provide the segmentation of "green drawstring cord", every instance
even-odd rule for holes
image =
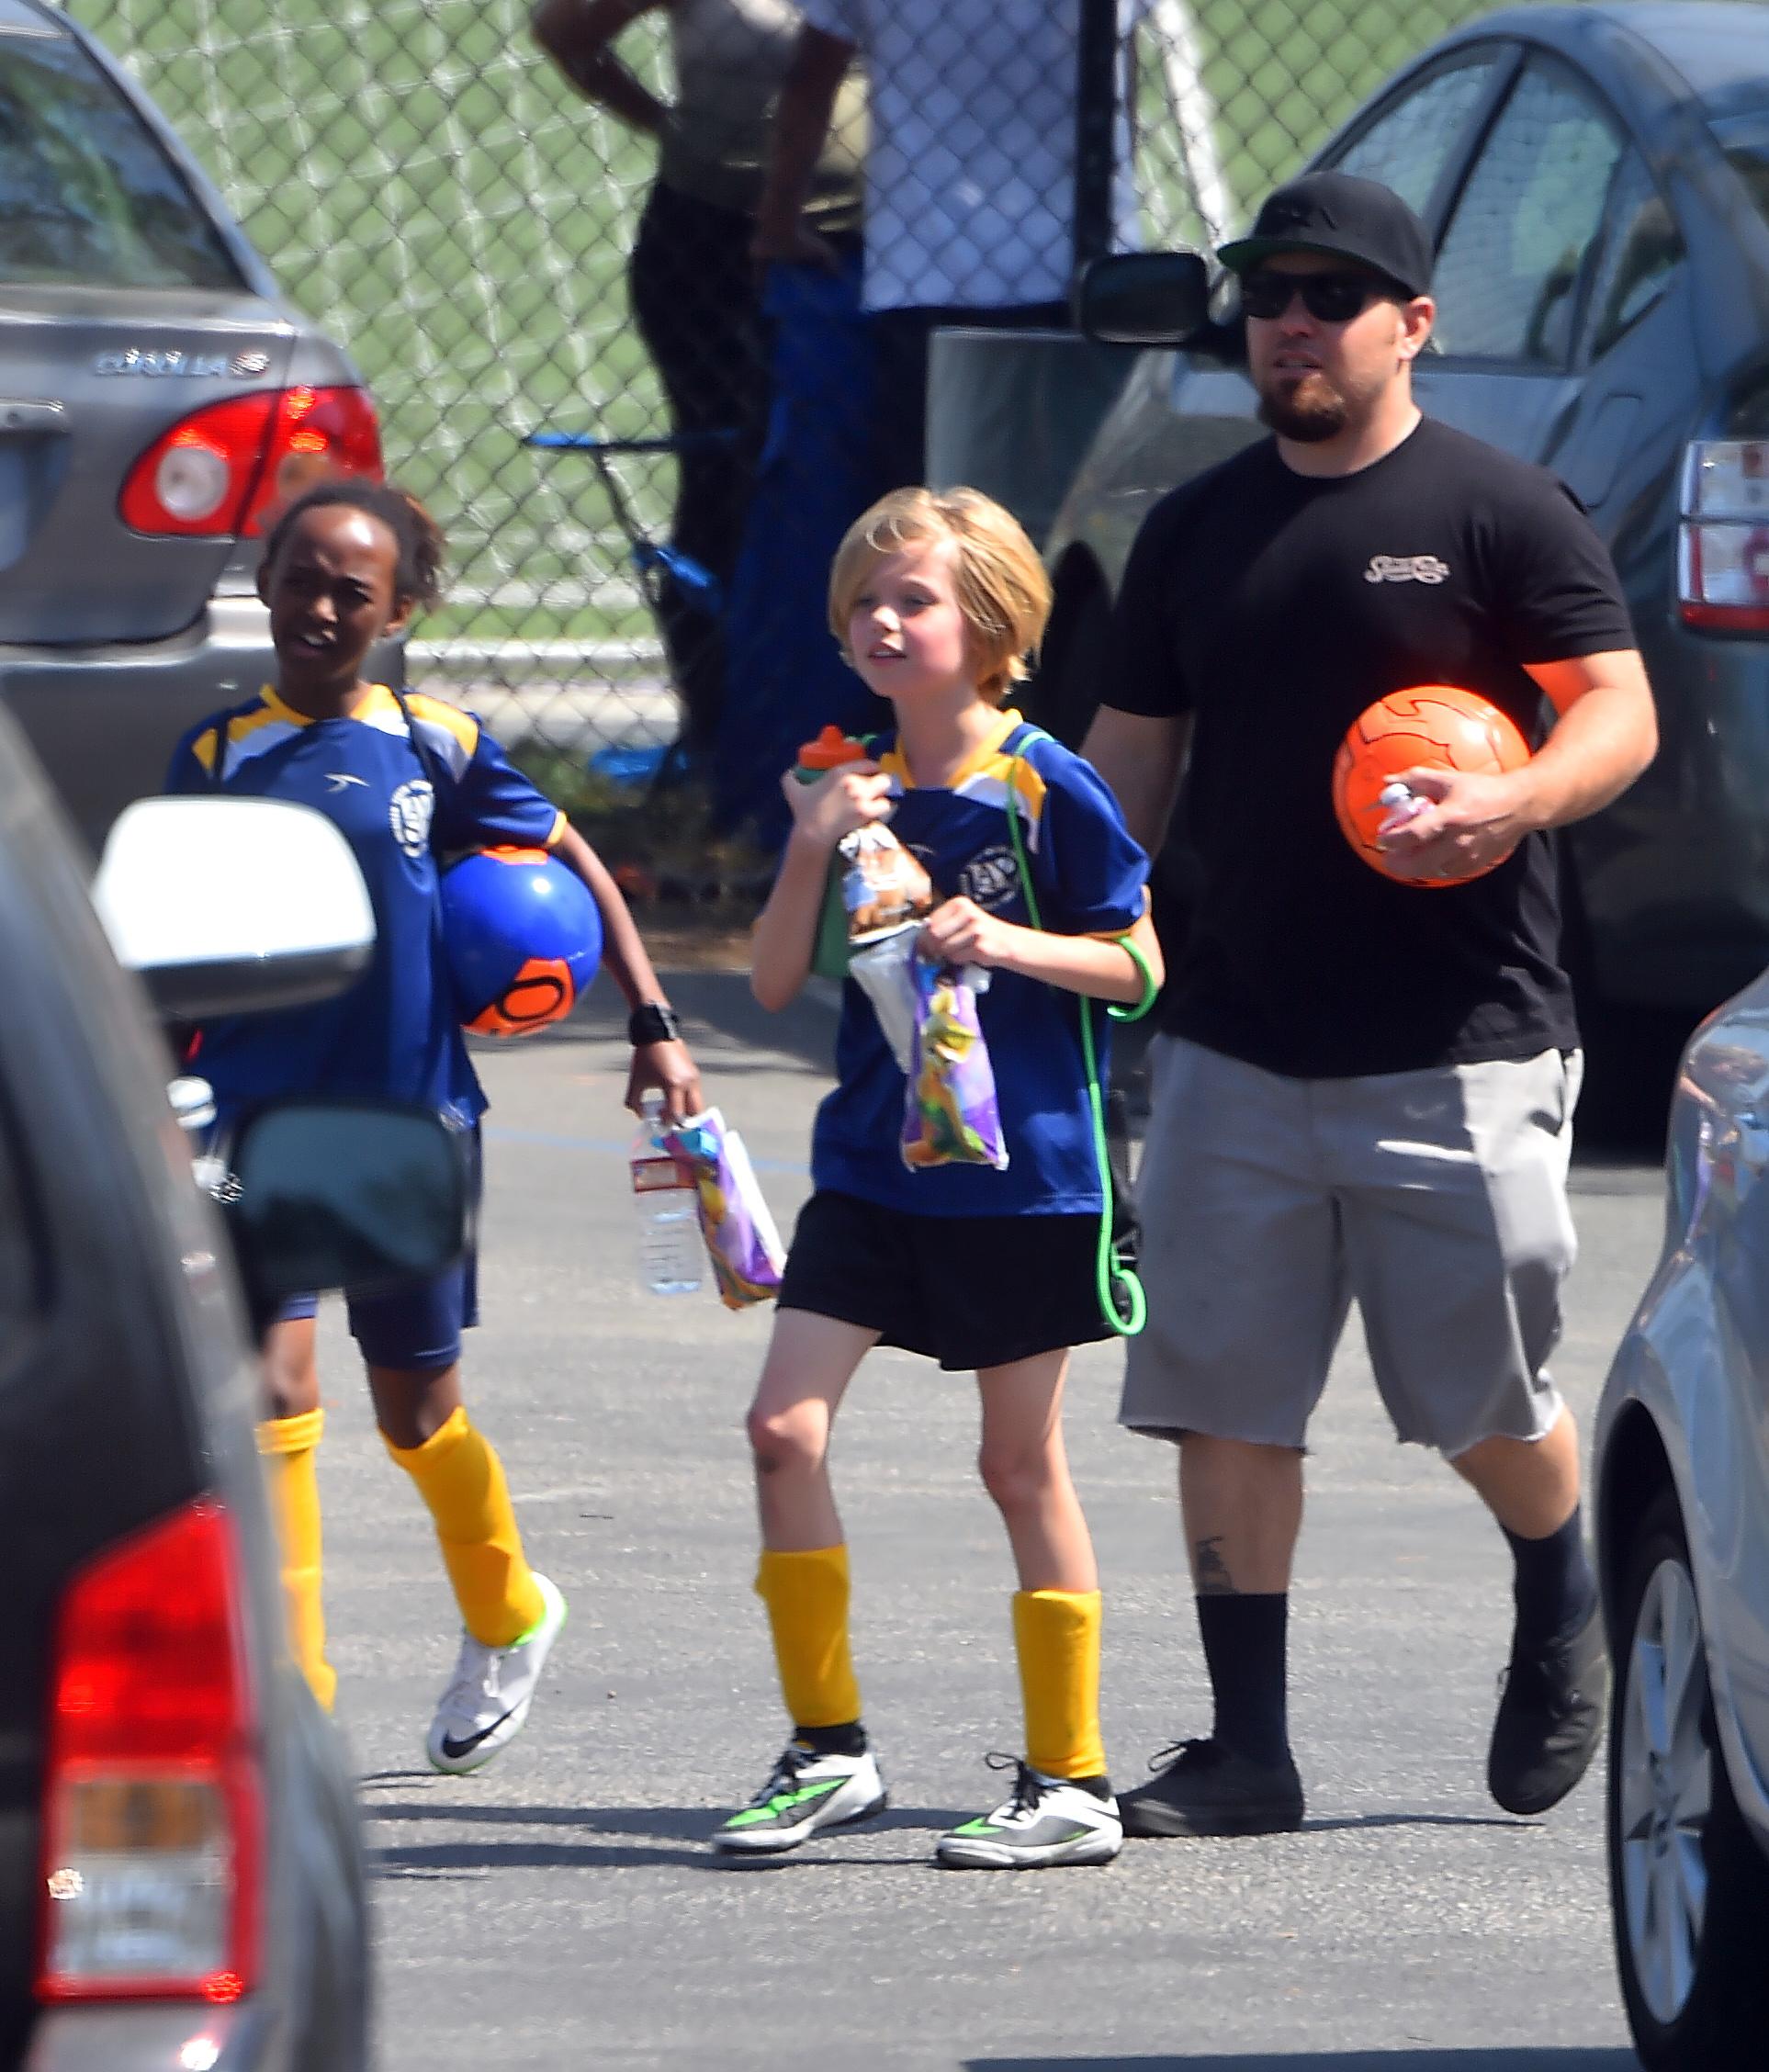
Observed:
[[[1092,1000],[1085,995],[1077,997],[1083,1059],[1087,1080],[1094,1153],[1103,1199],[1095,1264],[1097,1293],[1103,1320],[1121,1337],[1140,1334],[1146,1321],[1146,1297],[1137,1274],[1118,1257],[1112,1240],[1113,1187],[1101,1089],[1093,1031]],[[1036,731],[1023,741],[1007,777],[1006,812],[1020,884],[1031,926],[1042,932],[1042,923],[1021,835],[1015,781],[1027,747],[1050,736]],[[1143,996],[1134,1007],[1110,1005],[1108,1014],[1114,1020],[1136,1021],[1153,1007],[1157,990],[1147,959],[1127,935],[1115,939],[1135,964],[1143,979]]]

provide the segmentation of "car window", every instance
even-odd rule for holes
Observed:
[[[1393,189],[1417,211],[1423,212],[1467,120],[1490,77],[1495,54],[1488,51],[1436,73],[1378,117],[1332,163],[1338,169],[1380,182]]]
[[[1456,207],[1439,253],[1436,278],[1437,345],[1447,353],[1557,366],[1568,358],[1580,268],[1600,225],[1609,185],[1624,143],[1607,114],[1564,68],[1532,60],[1487,138]]]
[[[1710,126],[1730,167],[1741,179],[1758,213],[1769,220],[1769,110],[1747,110],[1718,116],[1710,119]]]
[[[188,287],[234,288],[241,277],[214,227],[141,116],[83,49],[71,40],[0,37],[0,283],[75,285],[117,287]]]
[[[1600,358],[1662,298],[1684,258],[1684,248],[1674,220],[1639,153],[1630,149],[1610,193],[1606,242],[1592,288],[1589,326],[1591,358]]]

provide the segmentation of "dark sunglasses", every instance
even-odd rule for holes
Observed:
[[[1240,281],[1240,304],[1246,316],[1264,321],[1275,320],[1287,312],[1295,295],[1300,294],[1308,314],[1318,322],[1339,324],[1353,321],[1372,301],[1394,293],[1386,284],[1366,273],[1346,271],[1292,275],[1264,268],[1247,273]]]

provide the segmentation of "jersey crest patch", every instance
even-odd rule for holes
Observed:
[[[959,874],[959,894],[989,911],[1008,905],[1019,890],[1019,872],[1013,850],[1002,846],[993,846],[966,861]]]
[[[427,850],[434,806],[433,787],[427,780],[418,779],[401,783],[392,794],[389,802],[389,821],[396,839],[406,855],[415,860],[423,856]]]

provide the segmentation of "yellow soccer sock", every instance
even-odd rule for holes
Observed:
[[[444,1560],[468,1632],[482,1645],[506,1648],[540,1621],[546,1605],[525,1557],[500,1460],[489,1442],[469,1424],[464,1409],[456,1408],[436,1433],[414,1449],[400,1449],[382,1436],[392,1459],[411,1476],[433,1516]]]
[[[1026,1725],[1027,1760],[1031,1767],[1052,1777],[1073,1778],[1103,1775],[1106,1766],[1099,1715],[1101,1600],[1099,1591],[1084,1593],[1044,1590],[1018,1592],[1013,1597],[1013,1620]]]
[[[300,1415],[262,1422],[257,1428],[257,1447],[264,1461],[266,1487],[281,1551],[281,1573],[292,1651],[321,1706],[332,1709],[337,1677],[325,1657],[321,1582],[321,1519],[314,1457],[324,1429],[322,1408]]]
[[[847,1546],[839,1544],[829,1548],[801,1551],[761,1550],[755,1587],[767,1606],[784,1702],[796,1728],[824,1728],[848,1724],[860,1718],[861,1698],[850,1652],[848,1627],[850,1584]]]

